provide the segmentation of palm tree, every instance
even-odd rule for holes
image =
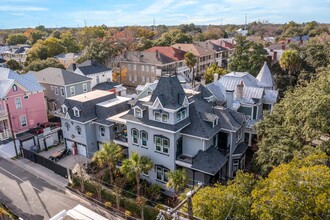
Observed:
[[[184,56],[184,57],[186,64],[190,70],[191,72],[192,70],[192,87],[196,86],[195,85],[195,82],[194,67],[197,62],[197,59],[195,55],[191,52],[187,52]]]
[[[280,60],[280,65],[282,69],[287,70],[290,77],[290,83],[292,86],[292,75],[299,69],[301,62],[301,60],[299,54],[297,50],[287,50],[283,52],[283,53]]]
[[[137,196],[140,196],[140,176],[142,172],[148,172],[153,167],[153,163],[151,159],[145,156],[139,156],[137,152],[133,152],[130,158],[123,161],[123,163],[120,169],[121,173],[128,176],[128,178],[132,179],[136,178],[137,190]]]
[[[174,196],[177,197],[177,192],[178,192],[184,188],[188,180],[188,178],[185,170],[183,169],[176,169],[178,170],[170,171],[168,174],[168,181],[166,187],[169,188],[173,188],[174,190]]]
[[[107,165],[108,167],[110,178],[110,184],[113,185],[114,183],[114,175],[116,168],[117,161],[121,159],[122,157],[122,150],[120,146],[112,142],[111,143],[103,144],[103,148],[95,153],[92,159],[94,161],[101,167]]]

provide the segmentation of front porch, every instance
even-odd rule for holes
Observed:
[[[3,141],[9,139],[11,137],[11,133],[9,129],[9,125],[8,127],[9,124],[7,118],[5,120],[1,120],[0,123],[0,141]]]

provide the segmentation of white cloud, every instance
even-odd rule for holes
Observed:
[[[21,11],[46,11],[49,9],[42,7],[26,6],[18,6],[2,5],[4,6],[0,6],[0,11],[16,12]]]

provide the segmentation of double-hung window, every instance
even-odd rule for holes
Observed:
[[[75,88],[76,87],[72,86],[70,88],[70,94],[71,96],[75,95]]]
[[[78,125],[76,128],[76,130],[78,135],[81,135],[81,129]]]
[[[164,112],[166,113],[163,113],[156,111],[154,112],[155,118],[155,120],[158,121],[167,122],[169,117],[168,113]]]
[[[177,120],[180,121],[186,118],[186,109],[183,109],[178,112],[177,113]]]
[[[147,132],[143,131],[141,131],[141,145],[143,146],[147,146],[148,136]]]
[[[25,115],[21,116],[20,115],[20,119],[21,127],[23,127],[27,126],[27,122],[26,117]]]
[[[22,108],[22,104],[21,99],[22,98],[19,97],[15,98],[16,109],[21,109]]]
[[[105,128],[102,126],[100,126],[99,129],[100,132],[100,136],[104,137],[105,135]]]
[[[161,166],[156,166],[156,176],[157,180],[164,182],[167,182],[168,180],[168,175],[169,169],[165,168]]]
[[[139,133],[137,129],[132,129],[132,143],[134,144],[138,144],[139,134]]]
[[[161,136],[155,136],[155,145],[156,151],[167,154],[169,153],[169,139],[165,137]]]

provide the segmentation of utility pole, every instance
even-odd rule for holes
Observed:
[[[188,211],[188,215],[190,220],[194,220],[193,212],[192,201],[192,191],[190,191],[185,195],[187,195],[187,199]]]
[[[245,14],[245,30],[247,30],[247,14]]]
[[[12,124],[11,117],[9,109],[8,103],[6,103],[6,106],[8,114],[10,128],[13,140],[15,151],[17,157],[18,155],[16,143],[16,140],[13,130]]]

